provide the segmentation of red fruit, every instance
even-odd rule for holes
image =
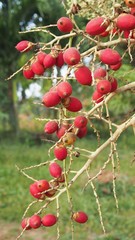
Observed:
[[[57,130],[56,134],[59,139],[63,136],[68,129],[70,127],[67,125],[61,125],[59,129]]]
[[[23,75],[26,79],[30,79],[34,78],[35,73],[33,72],[31,66],[27,66],[23,68]]]
[[[56,57],[56,61],[55,65],[60,68],[64,65],[63,52],[60,52],[58,55],[57,59]]]
[[[32,215],[34,216],[31,216],[29,221],[30,227],[35,229],[40,227],[41,225],[41,220],[40,216],[36,215]]]
[[[92,81],[92,77],[91,72],[89,68],[85,66],[84,66],[77,68],[75,71],[75,77],[78,82],[83,85],[91,85]]]
[[[45,199],[45,194],[43,194],[38,190],[36,182],[30,185],[30,189],[29,189],[32,196],[38,199]]]
[[[109,48],[105,48],[107,49],[101,50],[99,52],[99,59],[104,63],[110,65],[115,65],[121,61],[121,57],[117,51]]]
[[[96,103],[99,103],[104,100],[102,99],[104,98],[103,95],[104,94],[102,94],[97,91],[95,91],[92,96],[92,100]]]
[[[105,69],[101,67],[97,68],[94,72],[94,78],[97,79],[104,78],[105,77],[107,73]]]
[[[44,59],[43,64],[45,68],[50,68],[54,66],[56,62],[56,58],[51,55],[52,54],[47,54]]]
[[[57,28],[62,32],[66,33],[70,32],[73,28],[73,24],[71,20],[72,19],[70,19],[67,17],[61,17],[57,22]]]
[[[131,9],[130,13],[135,16],[135,7],[131,8]]]
[[[55,106],[60,103],[60,99],[61,100],[57,92],[55,91],[51,91],[49,92],[48,92],[44,95],[42,99],[42,103],[47,107],[51,107]]]
[[[111,83],[107,80],[102,80],[98,82],[96,88],[98,92],[102,94],[106,94],[110,92],[111,90]]]
[[[58,129],[58,123],[55,121],[50,121],[46,123],[44,127],[44,129],[45,133],[50,134],[51,134],[57,131]]]
[[[78,98],[74,97],[70,97],[70,101],[68,105],[64,107],[66,108],[66,109],[72,112],[77,112],[81,110],[82,108],[82,104]]]
[[[87,118],[83,116],[77,116],[74,121],[74,125],[75,127],[80,128],[85,127],[87,124]]]
[[[125,14],[120,14],[117,19],[116,22],[116,26],[121,30],[133,30],[135,27],[135,16],[131,15],[133,14],[129,14],[123,13]]]
[[[46,180],[40,180],[36,182],[36,186],[39,192],[42,192],[48,190],[50,187],[49,182]]]
[[[57,87],[57,91],[58,95],[62,98],[65,98],[71,95],[72,93],[72,87],[70,83],[66,82],[62,82],[58,84]]]
[[[99,35],[102,37],[107,37],[109,35],[109,31],[105,31]]]
[[[22,52],[26,52],[30,50],[31,50],[31,49],[33,45],[33,43],[26,40],[22,40],[24,41],[20,41],[15,47],[18,51]]]
[[[43,65],[43,63],[44,59],[47,54],[44,52],[40,51],[39,53],[38,51],[37,58],[39,62],[39,63]]]
[[[31,67],[33,72],[38,75],[43,75],[43,74],[45,70],[43,66],[40,62],[36,60],[36,61],[32,63]]]
[[[62,173],[62,169],[59,164],[58,164],[54,162],[55,163],[51,163],[49,167],[49,171],[52,177],[53,176],[55,178],[59,178],[60,177]]]
[[[86,33],[87,33],[92,36],[98,35],[104,32],[105,32],[105,31],[109,24],[109,21],[105,20],[105,18],[101,17],[97,17],[93,19],[88,22],[86,26]]]
[[[111,91],[109,92],[114,92],[117,88],[117,84],[118,86],[117,81],[114,77],[110,77],[109,75],[109,80],[111,84]]]
[[[135,0],[125,0],[126,5],[131,8],[134,8],[135,6]]]
[[[65,51],[63,55],[63,60],[64,58],[65,63],[72,66],[73,65],[77,65],[75,64],[79,63],[80,59],[80,54],[78,50],[74,47],[71,47],[69,48]]]
[[[87,127],[85,126],[86,127],[79,128],[79,130],[77,134],[78,139],[79,138],[82,138],[86,136],[88,131]]]
[[[57,159],[62,161],[62,160],[66,159],[67,155],[67,151],[66,147],[65,147],[62,145],[63,146],[59,145],[61,146],[56,146],[54,149],[54,154]]]
[[[31,228],[31,227],[29,223],[30,218],[24,218],[21,223],[22,228],[28,230],[32,229]]]
[[[77,211],[79,212],[76,212],[72,215],[72,219],[77,222],[82,224],[88,221],[88,217],[86,213],[81,211]]]
[[[55,225],[57,221],[57,217],[55,215],[51,214],[48,214],[44,216],[41,221],[42,221],[42,224],[47,227],[49,227]]]
[[[110,69],[112,69],[112,70],[116,71],[121,67],[122,63],[122,61],[121,61],[115,65],[110,65]]]

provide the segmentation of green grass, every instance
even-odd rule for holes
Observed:
[[[75,239],[81,240],[82,239],[90,239],[90,236],[97,240],[101,239],[108,240],[122,239],[123,240],[131,240],[135,239],[135,230],[134,226],[135,218],[135,187],[134,189],[135,181],[134,175],[135,169],[135,163],[131,167],[131,162],[133,158],[134,142],[134,137],[131,131],[129,131],[120,138],[118,142],[118,150],[120,158],[120,165],[121,167],[120,176],[116,182],[116,190],[119,202],[119,210],[117,213],[112,187],[112,183],[102,184],[96,180],[94,182],[102,208],[103,219],[107,233],[103,238],[102,230],[99,219],[96,202],[90,185],[82,192],[86,179],[86,174],[83,174],[73,186],[70,190],[73,202],[74,211],[83,210],[89,214],[89,222],[81,226],[75,223]],[[47,143],[39,145],[30,144],[26,142],[22,143],[10,139],[1,141],[0,148],[0,196],[1,220],[8,222],[20,222],[23,214],[29,203],[30,203],[34,200],[29,193],[29,186],[32,182],[31,180],[26,178],[16,169],[15,165],[17,165],[21,168],[27,166],[38,164],[49,160],[47,153],[49,148],[51,145]],[[67,240],[71,239],[70,218],[70,212],[66,194],[64,194],[60,200],[60,224],[61,240]],[[89,172],[93,175],[95,173],[99,171],[107,157],[108,149],[106,149],[93,163]],[[34,169],[27,172],[36,179],[50,179],[47,166]],[[79,142],[79,147],[84,148],[89,148],[92,150],[96,149],[97,143],[93,135],[88,138]],[[79,169],[85,162],[87,158],[81,157],[77,158],[74,158],[73,165],[73,169]],[[42,205],[44,203],[38,203],[29,209],[28,215],[34,214]],[[52,229],[48,229],[48,235],[53,238],[55,235],[56,228],[55,225]],[[55,213],[56,209],[55,203],[52,203],[46,211]],[[111,169],[111,163],[106,169]],[[53,159],[53,154],[51,154],[51,159]]]

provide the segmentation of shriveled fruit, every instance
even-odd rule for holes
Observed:
[[[94,71],[94,78],[96,79],[100,79],[105,77],[107,73],[107,72],[104,68],[100,67],[98,68]]]
[[[42,64],[37,60],[36,60],[32,63],[31,67],[33,72],[38,75],[43,75],[43,74],[45,70]]]
[[[58,220],[56,216],[52,214],[48,214],[44,216],[44,218],[43,216],[41,220],[43,225],[47,227],[50,227],[56,224],[57,220]]]
[[[47,180],[43,179],[44,180],[40,180],[36,182],[36,185],[39,192],[42,192],[48,190],[50,187],[49,182]]]
[[[67,132],[66,134],[62,139],[62,143],[63,141],[64,145],[68,146],[66,145],[70,145],[74,144],[75,140],[76,142],[76,135],[75,134],[71,132]]]
[[[92,96],[92,100],[96,103],[101,103],[99,102],[103,101],[104,98],[102,93],[100,93],[96,90],[95,90]]]
[[[41,220],[40,216],[36,215],[34,215],[30,217],[29,221],[30,227],[36,229],[40,227],[41,225]]]
[[[60,183],[61,183],[65,182],[65,178],[64,173],[56,180]]]
[[[131,8],[134,8],[135,6],[135,0],[125,0],[126,5]]]
[[[59,83],[57,87],[57,91],[58,95],[62,98],[65,98],[71,95],[72,93],[72,87],[70,83],[68,82],[62,81],[64,82]]]
[[[57,28],[62,32],[66,33],[70,32],[73,28],[73,24],[70,18],[66,17],[61,17],[57,22]]]
[[[31,50],[32,46],[33,48],[33,43],[26,40],[23,40],[18,43],[17,44],[15,47],[18,51],[22,52],[26,52],[30,50]]]
[[[59,178],[60,177],[62,173],[62,169],[59,164],[58,164],[54,162],[55,163],[51,163],[49,166],[49,171],[52,177],[53,176],[55,178]]]
[[[52,120],[52,121],[47,122],[44,127],[44,132],[48,134],[51,134],[57,131],[58,129],[58,123],[56,121]]]
[[[102,80],[98,82],[96,88],[98,92],[102,94],[106,94],[110,92],[111,90],[111,83],[107,80]]]
[[[98,54],[99,54],[99,59],[104,63],[110,65],[114,65],[118,64],[121,60],[121,57],[119,53],[115,50],[110,48],[107,48],[103,50],[100,50]]]
[[[77,68],[74,73],[75,75],[76,80],[81,84],[84,85],[91,85],[92,83],[92,77],[91,72],[89,68],[85,66],[83,66],[78,68]]]
[[[81,102],[78,98],[74,97],[70,96],[72,97],[68,97],[70,98],[70,101],[68,105],[64,107],[66,108],[66,109],[72,112],[77,112],[81,110],[82,108],[82,103]]]
[[[104,32],[108,26],[109,25],[109,21],[102,17],[97,17],[93,19],[88,22],[86,26],[86,33],[87,33],[92,36],[98,35]]]
[[[30,230],[31,228],[31,227],[29,223],[30,218],[24,218],[21,223],[22,228],[26,230]]]
[[[123,13],[125,14],[121,14],[117,17],[116,22],[116,26],[121,30],[133,30],[135,27],[135,16],[131,15],[133,14],[129,14]]]
[[[57,179],[54,180],[49,182],[50,186],[50,190],[46,192],[46,196],[49,197],[50,197],[54,196],[57,191],[57,187],[59,186],[59,183]],[[61,177],[61,176],[60,175],[60,177]]]
[[[67,153],[67,148],[66,147],[62,145],[59,145],[55,147],[54,150],[54,154],[57,159],[62,161],[62,160],[66,159],[68,152]]]
[[[43,62],[44,67],[46,68],[50,68],[54,66],[56,62],[56,58],[53,56],[51,55],[53,54],[47,54],[44,59]]]
[[[60,103],[61,99],[56,91],[50,91],[48,92],[44,95],[42,99],[42,103],[47,107],[51,107],[55,106]]]
[[[25,66],[23,69],[23,76],[27,79],[33,79],[35,75],[35,74],[32,70],[31,66]]]
[[[77,128],[81,128],[86,126],[88,121],[87,122],[87,118],[83,116],[77,116],[74,121],[74,126]]]
[[[72,65],[70,66],[75,65],[78,63],[79,63],[80,59],[80,54],[78,50],[74,47],[69,47],[71,48],[66,49],[63,55],[64,62],[68,65]]]
[[[85,212],[81,211],[80,211],[73,213],[72,218],[72,219],[77,222],[82,224],[88,221],[88,216]]]

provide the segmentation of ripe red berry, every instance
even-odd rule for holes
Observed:
[[[105,77],[107,73],[107,72],[104,68],[100,67],[98,68],[94,71],[94,78],[96,79],[100,79]]]
[[[113,77],[110,77],[109,75],[109,80],[111,84],[111,91],[109,92],[114,92],[117,88],[118,82],[117,84],[117,80]]]
[[[22,52],[26,52],[30,50],[31,50],[31,49],[33,45],[33,43],[26,40],[22,40],[24,41],[20,41],[15,47],[18,51]]]
[[[43,74],[45,70],[42,64],[37,60],[33,62],[31,66],[33,72],[38,75],[43,75]]]
[[[69,47],[71,48],[66,49],[63,55],[63,58],[65,62],[67,65],[72,65],[70,66],[75,65],[78,63],[79,63],[80,59],[80,54],[78,50],[74,47]]]
[[[48,190],[50,187],[49,182],[46,180],[40,180],[36,182],[36,186],[39,192],[42,192]]]
[[[43,225],[47,227],[50,227],[56,224],[57,220],[58,220],[56,216],[52,214],[48,214],[44,216],[41,220]]]
[[[115,71],[116,71],[121,67],[122,63],[122,61],[118,62],[117,64],[108,66],[111,68],[109,69],[111,69]]]
[[[40,227],[41,225],[41,220],[40,216],[36,215],[34,215],[30,217],[29,221],[30,227],[36,229]]]
[[[57,86],[57,91],[58,95],[62,98],[65,98],[71,95],[72,93],[72,87],[70,83],[68,82],[64,82],[66,81],[59,83]]]
[[[101,50],[99,52],[99,59],[104,63],[110,65],[115,65],[121,61],[121,57],[119,53],[115,50],[109,48],[105,48],[107,49]]]
[[[55,163],[51,163],[49,166],[49,171],[52,177],[53,176],[55,178],[59,178],[60,177],[62,173],[62,169],[59,164],[58,164],[54,162]]]
[[[70,101],[68,105],[64,107],[66,108],[66,109],[72,112],[77,112],[81,110],[82,108],[82,103],[81,102],[78,98],[74,97],[70,96],[72,97],[68,97],[70,98]]]
[[[31,184],[29,189],[32,196],[38,199],[45,199],[45,194],[43,194],[38,190],[36,182],[32,183],[34,184]]]
[[[24,218],[21,223],[22,228],[28,230],[32,229],[31,228],[31,227],[29,223],[30,218]]]
[[[79,128],[78,134],[77,132],[77,137],[81,139],[82,138],[86,136],[88,131],[87,127],[85,126],[81,128]]]
[[[73,28],[73,24],[71,20],[72,19],[70,19],[67,17],[61,17],[57,22],[57,27],[59,30],[60,31],[66,33],[70,32]]]
[[[67,148],[62,145],[58,146],[57,145],[54,149],[54,154],[57,159],[62,161],[62,160],[66,159],[67,155],[68,151],[67,153]]]
[[[23,75],[26,79],[30,79],[34,78],[35,73],[33,72],[31,66],[25,66],[23,69]]]
[[[97,91],[95,91],[92,96],[92,100],[96,103],[101,103],[99,102],[103,101],[104,98],[102,93],[100,93]]]
[[[47,107],[51,107],[55,106],[60,103],[60,101],[61,99],[56,91],[50,91],[48,92],[44,95],[42,99],[42,103]]]
[[[76,80],[81,84],[84,85],[91,85],[92,81],[92,77],[91,72],[89,68],[85,66],[83,66],[78,68],[77,68],[74,73],[75,75]]]
[[[44,67],[46,68],[50,68],[54,66],[56,62],[56,58],[50,54],[47,54],[44,59],[43,62]]]
[[[59,52],[58,56],[57,56],[55,65],[60,68],[64,65],[63,52]]]
[[[57,131],[58,129],[58,123],[56,121],[52,120],[52,121],[47,122],[44,127],[44,132],[48,134],[51,134]]]
[[[85,212],[79,211],[77,212],[76,212],[72,215],[72,219],[77,222],[82,224],[88,221],[88,216]]]
[[[120,14],[116,20],[116,26],[121,30],[133,30],[135,27],[135,16],[131,14],[127,14],[125,12],[124,14]]]
[[[56,134],[59,139],[63,136],[68,129],[69,127],[69,125],[62,124],[57,131]]]
[[[109,25],[109,21],[105,20],[105,18],[101,17],[97,17],[93,19],[88,22],[86,26],[86,33],[87,33],[92,36],[98,35],[104,32],[108,26]]]
[[[102,80],[98,82],[96,88],[98,92],[102,94],[106,94],[110,92],[111,90],[111,83],[107,80]]]
[[[44,59],[47,54],[44,52],[40,51],[39,53],[38,51],[37,58],[39,62],[39,63],[43,65],[43,63]]]
[[[86,126],[88,121],[87,122],[87,118],[83,116],[77,116],[74,121],[74,126],[77,128],[81,128]]]
[[[109,31],[105,31],[99,35],[102,37],[107,37],[109,35]]]

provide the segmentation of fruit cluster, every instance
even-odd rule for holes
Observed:
[[[45,134],[56,134],[57,140],[51,149],[53,151],[54,159],[49,161],[48,172],[51,179],[50,181],[45,179],[34,181],[30,186],[30,193],[35,199],[51,201],[63,187],[68,193],[69,184],[67,176],[70,174],[70,166],[68,170],[63,166],[68,157],[72,156],[79,157],[80,153],[74,151],[74,145],[77,140],[86,136],[88,132],[88,125],[90,118],[89,114],[83,111],[83,102],[80,98],[73,95],[73,88],[70,80],[76,81],[78,87],[80,85],[85,88],[93,87],[94,90],[91,99],[92,103],[97,107],[104,104],[108,95],[117,90],[118,85],[118,81],[113,75],[113,73],[121,68],[123,62],[123,58],[115,48],[114,50],[114,46],[122,42],[126,43],[127,39],[135,43],[135,5],[134,1],[125,1],[126,5],[132,8],[120,14],[117,10],[112,18],[98,16],[88,21],[85,30],[80,30],[73,20],[67,17],[62,17],[58,20],[56,26],[61,33],[60,37],[53,34],[54,38],[50,43],[44,45],[38,49],[36,54],[23,66],[23,76],[27,79],[34,79],[35,76],[45,76],[47,70],[56,68],[60,70],[64,66],[68,67],[65,71],[65,76],[57,78],[56,84],[45,93],[42,98],[42,105],[48,108],[54,108],[58,110],[60,118],[48,120],[44,127]],[[48,227],[53,226],[58,220],[58,216],[51,214],[47,214],[41,218],[39,215],[35,214],[29,218],[24,218],[22,222],[22,228],[26,230],[33,228],[38,228],[42,225]],[[16,44],[16,49],[21,52],[28,52],[37,46],[34,43],[24,40]],[[82,211],[75,212],[72,212],[71,219],[79,223],[85,223],[88,219],[88,215]],[[90,46],[86,51],[81,52],[80,47],[83,40],[86,40]],[[72,46],[71,41],[73,37],[79,37],[81,39],[79,44],[75,47]],[[64,38],[69,39],[69,43],[63,49],[60,41]],[[91,61],[89,65],[84,63],[85,57],[91,57]],[[94,47],[88,42],[91,41]],[[69,117],[72,113],[73,117]]]

